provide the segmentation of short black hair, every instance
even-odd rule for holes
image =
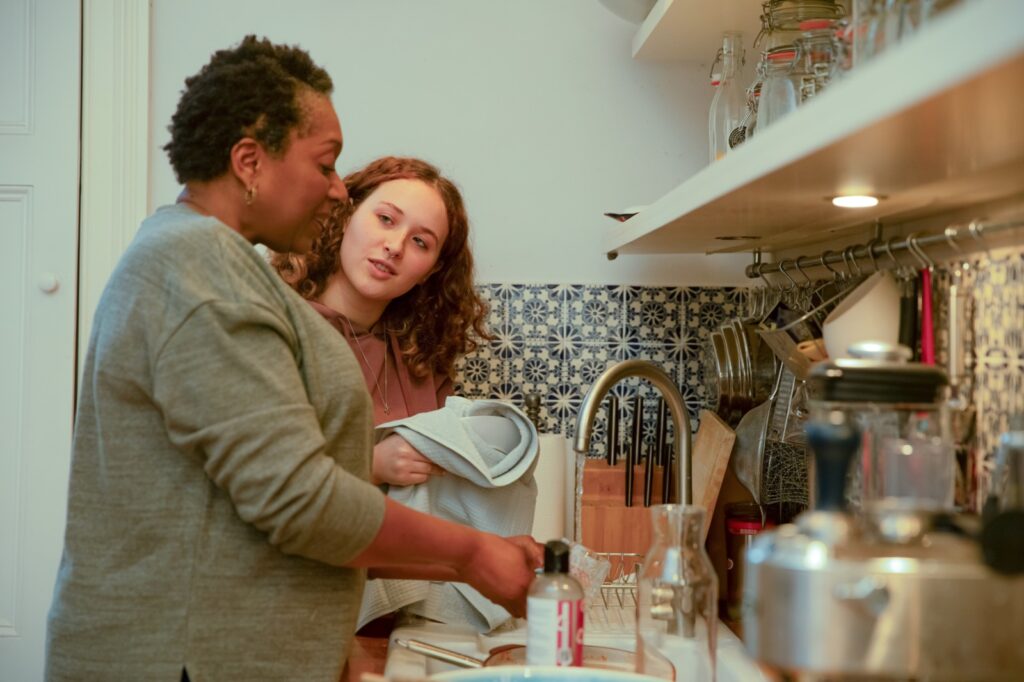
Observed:
[[[296,46],[279,45],[249,34],[234,48],[217,51],[199,72],[185,81],[185,87],[169,127],[171,139],[164,147],[179,182],[212,180],[227,171],[231,147],[242,137],[249,136],[261,143],[271,154],[283,153],[291,131],[305,121],[300,95],[303,90],[330,96],[333,89],[331,78],[324,69],[314,63],[307,52]]]

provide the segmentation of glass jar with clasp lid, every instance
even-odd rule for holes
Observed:
[[[846,13],[844,6],[834,0],[763,0],[761,17],[762,27],[754,46],[769,50],[785,45],[792,45],[794,41],[801,36],[800,23],[812,19],[826,19],[837,20],[843,18]]]
[[[756,127],[759,134],[776,121],[797,108],[800,102],[799,90],[798,86],[800,75],[796,70],[796,52],[792,45],[776,47],[764,53],[764,78],[757,107]]]
[[[800,22],[801,37],[794,41],[795,58],[800,76],[800,102],[805,102],[820,92],[841,73],[840,66],[842,55],[842,49],[836,34],[836,22],[828,19],[814,19]]]

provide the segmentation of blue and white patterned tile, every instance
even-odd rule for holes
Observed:
[[[542,418],[544,430],[571,435],[580,402],[601,372],[622,359],[645,358],[663,369],[680,388],[695,418],[702,394],[701,355],[710,329],[707,324],[726,319],[742,306],[742,290],[718,288],[647,287],[627,285],[538,285],[500,284],[481,286],[481,294],[491,307],[488,323],[494,340],[460,362],[458,387],[463,394],[475,397],[507,396],[518,405],[529,392],[542,396]],[[611,389],[623,402],[624,413],[633,394],[645,397],[645,415],[651,422],[644,435],[649,438],[653,423],[657,393],[646,381],[626,380]],[[593,437],[597,450],[603,449],[603,427]]]

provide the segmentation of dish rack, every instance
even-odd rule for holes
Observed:
[[[610,566],[609,571],[598,592],[588,598],[585,604],[585,628],[588,633],[631,634],[635,632],[635,619],[637,600],[637,580],[644,555],[624,552],[592,552],[595,557],[609,562]]]

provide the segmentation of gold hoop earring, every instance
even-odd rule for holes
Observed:
[[[257,187],[255,184],[249,187],[248,187],[245,193],[245,204],[248,206],[252,205],[258,193]]]

